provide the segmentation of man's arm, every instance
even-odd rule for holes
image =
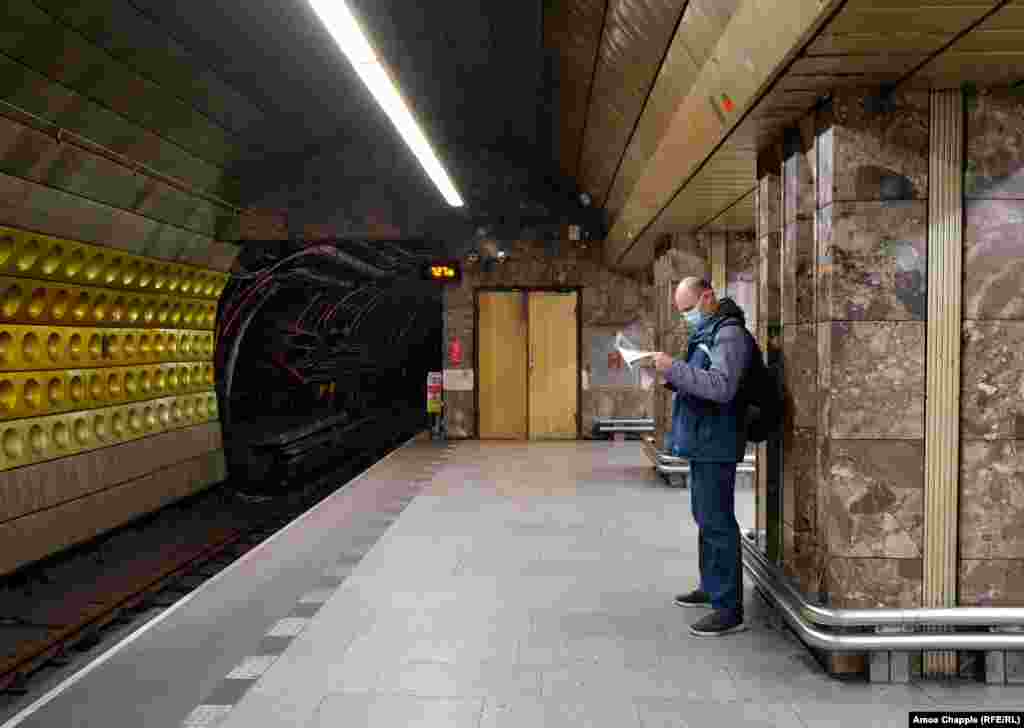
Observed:
[[[722,404],[728,403],[736,397],[742,377],[749,363],[752,352],[751,340],[741,326],[730,326],[720,330],[716,338],[716,344],[711,353],[711,365],[707,371],[696,369],[681,361],[674,362],[671,368],[665,371],[665,378],[677,391]]]

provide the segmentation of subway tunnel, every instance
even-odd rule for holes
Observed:
[[[385,0],[281,0],[277,3],[9,0],[0,11],[0,645],[0,726],[547,725],[899,725],[912,713],[1020,711],[1024,656],[1024,1],[566,0],[416,4]],[[679,394],[652,365],[626,363],[631,350],[687,359],[702,340],[679,308],[679,284],[701,279],[738,319],[781,389],[781,421],[771,436],[738,447],[734,488],[745,633],[701,641],[671,597],[701,579],[696,475],[704,460],[680,454]]]

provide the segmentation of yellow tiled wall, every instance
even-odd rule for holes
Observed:
[[[225,273],[123,253],[116,250],[0,226],[0,471],[63,457],[217,419],[213,362],[216,301],[229,280]]]

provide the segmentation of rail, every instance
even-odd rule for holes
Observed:
[[[644,439],[644,449],[646,454],[659,473],[664,475],[681,474],[689,474],[690,468],[687,460],[683,458],[672,456],[657,448],[651,439]],[[744,458],[743,462],[737,465],[737,474],[753,475],[756,471],[756,456],[752,453],[747,453]]]
[[[607,435],[612,436],[617,433],[654,433],[654,418],[597,418],[594,423],[593,430],[593,436]]]
[[[758,551],[751,535],[748,531],[741,540],[744,566],[760,588],[778,608],[782,616],[798,636],[811,647],[830,652],[871,652],[882,651],[909,652],[927,650],[969,650],[992,651],[1024,649],[1024,632],[992,631],[1001,628],[1008,629],[1024,627],[1024,609],[963,607],[944,609],[833,610],[809,604],[797,590]],[[845,633],[826,631],[810,620],[811,615],[815,620],[827,620],[830,627],[889,629],[893,631]],[[944,633],[913,631],[919,626],[977,627],[979,631]]]
[[[34,635],[6,645],[8,653],[0,656],[0,693],[19,694],[27,692],[27,682],[42,666],[66,664],[66,656],[72,648],[95,638],[110,624],[132,618],[135,612],[152,607],[167,607],[194,587],[189,581],[201,582],[247,552],[338,487],[339,477],[346,482],[364,463],[354,463],[311,476],[302,488],[251,507],[250,511],[237,517],[233,506],[225,510],[223,520],[215,518],[199,533],[187,535],[199,537],[200,541],[178,549],[135,552],[130,568],[123,569],[114,580],[103,580],[80,587],[68,587],[60,602],[49,606],[28,602],[29,612],[7,603],[0,612],[1,626],[31,628]],[[419,428],[395,426],[395,420],[402,421],[401,413],[381,410],[375,422],[361,421],[371,440],[379,440],[377,447],[367,452],[374,461]],[[124,532],[135,527],[127,524],[116,531]]]

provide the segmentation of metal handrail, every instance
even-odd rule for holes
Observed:
[[[1024,633],[998,632],[965,632],[955,633],[909,632],[913,625],[902,623],[902,632],[845,634],[825,631],[807,623],[803,617],[801,607],[806,605],[791,598],[792,588],[777,576],[774,569],[769,569],[758,559],[744,558],[743,565],[760,587],[775,604],[788,624],[806,644],[814,648],[830,652],[864,652],[887,651],[906,652],[928,650],[972,650],[987,651],[1024,649]]]
[[[967,626],[984,627],[1007,626],[1024,628],[1024,608],[1014,607],[971,607],[838,609],[819,606],[807,602],[803,595],[783,577],[778,574],[778,570],[755,546],[749,530],[741,541],[745,555],[754,560],[778,582],[779,588],[794,605],[803,621],[819,625],[837,627],[864,627]]]
[[[830,633],[809,625],[802,619],[798,608],[788,600],[774,578],[755,561],[745,561],[743,565],[778,607],[786,621],[802,640],[811,647],[830,652],[863,652],[886,651],[907,652],[927,650],[972,650],[987,651],[1024,649],[1024,633],[985,632],[963,633],[870,633],[850,634]]]

